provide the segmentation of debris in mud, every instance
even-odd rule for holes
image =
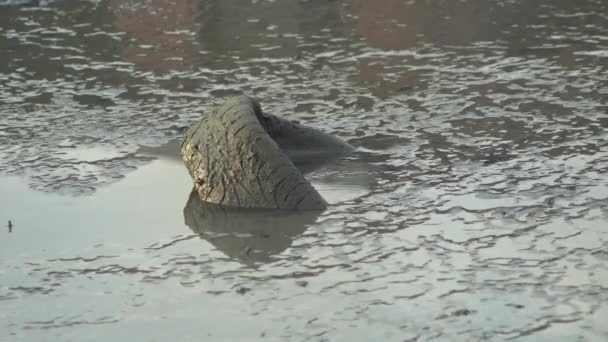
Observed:
[[[10,233],[12,232],[12,228],[14,227],[10,219],[8,222],[8,232]]]
[[[406,85],[399,87],[397,90],[398,92],[402,92],[409,91],[414,89],[414,86],[410,85]]]
[[[437,319],[443,319],[451,317],[456,317],[467,316],[472,314],[476,312],[475,310],[463,309],[459,309],[449,313],[443,314],[437,317]]]
[[[460,309],[460,310],[453,311],[451,315],[454,316],[466,316],[471,314],[475,312],[474,311],[467,309]]]
[[[510,160],[514,158],[514,156],[507,154],[497,154],[491,153],[483,162],[484,165],[491,165],[496,163]]]
[[[244,287],[240,287],[235,291],[239,294],[243,295],[251,291],[251,288]]]

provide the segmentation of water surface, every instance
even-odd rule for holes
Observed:
[[[423,341],[438,340],[605,341],[608,337],[608,124],[608,4],[601,0],[426,1],[377,0],[240,1],[234,0],[133,1],[2,1],[0,5],[0,221],[14,224],[0,233],[0,341],[105,341],[109,340],[174,341]],[[307,175],[332,206],[322,214],[290,217],[208,211],[202,214],[190,201],[190,180],[174,149],[183,129],[229,96],[243,91],[259,98],[265,110],[333,133],[359,148],[353,156]]]

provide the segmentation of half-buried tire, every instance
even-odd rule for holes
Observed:
[[[324,156],[331,155],[337,157],[350,152],[353,148],[346,143],[321,131],[262,112],[260,105],[252,98],[245,96],[238,96],[230,99],[219,108],[186,130],[181,145],[181,156],[194,181],[194,189],[203,201],[234,207],[303,210],[322,210],[326,208],[327,203],[293,163],[288,154],[294,151],[299,155]]]

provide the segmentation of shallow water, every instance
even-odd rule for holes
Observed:
[[[177,1],[169,7],[164,1],[4,1],[0,3],[0,221],[14,224],[0,233],[0,341],[202,340],[420,341],[439,340],[605,341],[608,337],[608,88],[608,4],[603,0],[457,1],[387,0]],[[257,96],[265,110],[331,132],[358,147],[357,153],[308,176],[332,206],[323,214],[273,218],[219,213],[206,218],[186,209],[192,184],[175,151],[175,141],[187,125],[237,91]]]

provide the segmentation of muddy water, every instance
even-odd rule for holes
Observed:
[[[608,6],[603,0],[455,1],[390,0],[176,1],[169,6],[165,1],[4,1],[0,4],[0,221],[0,341],[201,341],[415,341],[439,340],[604,341],[608,338]],[[355,154],[308,176],[333,206],[321,215],[261,215],[254,213],[207,211],[189,198],[191,183],[175,151],[175,141],[184,127],[237,91],[256,95],[266,110],[331,132],[359,147]]]

